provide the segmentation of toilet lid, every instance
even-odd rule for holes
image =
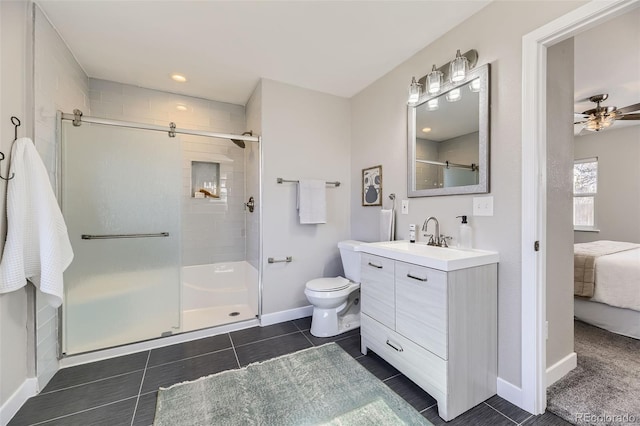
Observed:
[[[341,290],[347,288],[349,285],[350,281],[343,277],[336,277],[332,278],[322,278],[314,279],[306,283],[306,288],[310,290],[316,291],[320,291],[324,292]]]

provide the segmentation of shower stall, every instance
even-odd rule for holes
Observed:
[[[259,139],[248,132],[244,135],[223,134],[166,127],[87,117],[77,111],[72,114],[59,114],[59,163],[60,201],[76,258],[65,273],[65,298],[62,310],[62,354],[69,355],[103,349],[226,324],[258,318],[260,313],[259,232],[259,210],[247,209],[246,202],[250,196],[259,197],[260,155]]]

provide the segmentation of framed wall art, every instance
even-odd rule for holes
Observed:
[[[362,170],[362,206],[382,206],[382,165],[371,167]]]

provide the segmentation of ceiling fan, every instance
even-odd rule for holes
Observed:
[[[608,94],[598,94],[587,98],[592,102],[596,103],[596,107],[580,113],[576,113],[574,117],[574,124],[582,124],[584,129],[591,131],[600,131],[611,126],[617,120],[640,120],[640,103],[635,104],[622,108],[618,108],[614,106],[601,106],[600,104],[608,98]]]

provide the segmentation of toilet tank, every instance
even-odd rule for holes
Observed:
[[[338,242],[338,246],[340,250],[345,277],[353,282],[360,283],[360,261],[361,255],[359,249],[359,247],[363,242],[352,240]]]

